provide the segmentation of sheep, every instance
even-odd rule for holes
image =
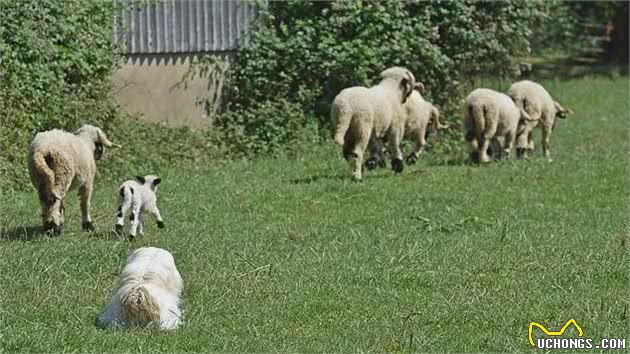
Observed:
[[[415,84],[415,78],[409,70],[401,67],[392,67],[380,73],[381,79],[380,83],[369,88],[357,86],[344,89],[334,98],[331,111],[331,118],[335,125],[334,142],[342,147],[343,155],[345,159],[352,162],[353,176],[354,180],[361,180],[364,155],[371,137],[387,139],[392,155],[392,168],[395,173],[402,173],[404,166],[400,143],[404,130],[404,118],[405,114],[403,105],[412,91]]]
[[[432,126],[436,131],[448,127],[439,123],[439,118],[440,112],[433,104],[425,100],[421,94],[424,92],[424,85],[420,82],[416,82],[414,89],[407,100],[404,105],[406,115],[404,127],[404,136],[412,138],[415,143],[415,149],[407,158],[408,164],[414,164],[422,153],[426,144],[427,127]],[[382,157],[382,141],[375,139],[371,139],[368,149],[371,157],[366,161],[366,167],[370,170],[377,167],[384,167],[384,161]]]
[[[515,140],[519,121],[532,119],[523,110],[518,108],[511,98],[505,94],[490,89],[481,88],[473,90],[467,97],[464,106],[464,122],[465,140],[468,142],[472,160],[478,160],[483,163],[489,162],[488,148],[492,142],[496,143],[500,147],[499,156],[508,157]]]
[[[553,99],[543,86],[533,81],[523,80],[512,84],[508,90],[508,95],[513,99],[517,106],[526,112],[531,117],[530,121],[525,122],[519,126],[516,143],[517,157],[523,157],[528,152],[533,153],[536,148],[532,139],[532,131],[536,126],[541,126],[542,132],[542,146],[544,158],[550,159],[550,136],[555,124],[555,117],[566,119],[568,115],[573,113],[570,109],[566,109]]]
[[[95,229],[89,212],[96,171],[96,161],[102,158],[104,151],[104,147],[110,147],[114,145],[100,128],[86,124],[77,130],[75,134],[57,129],[38,133],[34,138],[31,144],[28,159],[28,168],[32,184],[37,189],[42,212],[42,218],[45,232],[51,231],[55,234],[63,233],[64,223],[64,199],[67,192],[78,187],[81,202],[82,228],[91,231]]]
[[[123,183],[119,189],[119,203],[116,214],[116,221],[115,228],[118,233],[121,233],[124,225],[124,217],[128,209],[131,209],[130,218],[130,239],[134,238],[138,229],[140,234],[143,235],[144,227],[142,213],[147,211],[155,216],[158,228],[164,228],[165,226],[159,210],[157,206],[157,187],[161,180],[158,176],[152,175],[143,176],[136,176],[137,181],[133,180],[129,180]]]

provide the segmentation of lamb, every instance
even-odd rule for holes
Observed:
[[[491,142],[495,142],[500,147],[499,156],[508,157],[515,140],[519,121],[523,120],[527,121],[531,119],[526,112],[518,108],[509,96],[493,90],[480,88],[471,92],[465,100],[464,111],[464,124],[465,138],[469,145],[472,160],[476,161],[477,159],[483,163],[489,162],[488,149]]]
[[[124,218],[128,209],[131,209],[130,218],[130,239],[135,238],[137,230],[142,236],[144,232],[143,217],[143,212],[147,211],[155,216],[158,228],[164,228],[165,226],[159,210],[157,206],[157,187],[161,180],[158,176],[152,175],[143,176],[136,176],[137,181],[133,180],[129,180],[123,183],[119,189],[119,205],[116,214],[116,221],[115,228],[118,233],[121,233],[124,225]]]
[[[405,113],[403,105],[412,91],[415,84],[415,78],[409,70],[401,67],[392,67],[380,73],[381,79],[380,83],[369,88],[357,86],[344,89],[334,99],[331,111],[331,117],[336,127],[334,138],[335,143],[343,147],[343,155],[345,159],[352,162],[353,176],[355,180],[361,180],[364,155],[371,137],[387,139],[392,155],[392,169],[397,173],[402,172],[404,167],[400,143],[404,130],[404,121]]]
[[[100,328],[112,328],[138,326],[143,327],[153,324],[158,325],[161,330],[174,330],[180,325],[182,318],[180,306],[183,283],[182,277],[176,267],[172,254],[166,250],[153,247],[144,247],[136,250],[129,256],[127,263],[121,275],[121,285],[112,297],[105,309],[96,319],[96,325]]]
[[[407,158],[408,164],[414,164],[422,153],[426,144],[427,128],[431,126],[436,130],[445,129],[447,126],[440,124],[439,119],[440,112],[433,104],[425,100],[421,94],[424,92],[424,85],[420,82],[415,83],[414,90],[404,104],[406,115],[404,127],[404,136],[412,138],[415,142],[415,149]],[[384,168],[384,161],[382,157],[382,142],[371,138],[369,147],[370,157],[366,163],[366,167],[371,170],[379,166]]]
[[[513,83],[507,93],[521,109],[527,112],[531,119],[520,126],[517,135],[516,147],[517,151],[517,157],[522,157],[528,152],[533,153],[536,148],[532,139],[532,131],[536,126],[541,126],[542,132],[542,146],[544,158],[550,159],[550,136],[555,124],[555,117],[564,118],[573,113],[570,109],[566,109],[553,99],[543,86],[533,81],[526,80]]]
[[[100,128],[85,124],[73,134],[59,129],[38,133],[34,138],[31,144],[28,160],[28,168],[32,184],[37,189],[42,212],[44,230],[59,234],[63,232],[64,224],[64,199],[67,192],[75,188],[79,189],[83,229],[93,231],[95,228],[90,215],[90,205],[96,171],[96,161],[102,158],[104,151],[104,147],[110,147],[114,145]]]

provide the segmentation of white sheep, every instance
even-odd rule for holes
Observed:
[[[531,119],[520,126],[518,130],[516,146],[518,157],[523,157],[528,150],[532,154],[536,148],[532,139],[532,131],[536,126],[541,126],[542,132],[542,144],[543,154],[545,158],[550,158],[550,136],[555,124],[555,117],[564,118],[573,113],[570,109],[566,109],[553,99],[543,86],[535,82],[525,80],[512,84],[508,91],[508,94],[520,108],[527,112]]]
[[[116,221],[115,228],[118,233],[121,233],[124,226],[124,218],[127,210],[131,209],[130,218],[130,238],[134,238],[138,230],[142,236],[144,231],[143,218],[143,212],[147,211],[155,216],[158,228],[164,228],[165,226],[159,210],[157,206],[157,187],[161,180],[158,176],[152,175],[143,176],[136,176],[137,181],[133,180],[129,180],[123,183],[119,189],[119,203],[116,214]]]
[[[518,126],[520,120],[529,120],[527,113],[517,107],[510,97],[505,94],[490,89],[480,88],[471,92],[466,98],[463,111],[465,138],[469,145],[472,159],[485,163],[490,161],[488,154],[488,146],[494,141],[500,148],[499,155],[509,156],[513,144],[515,140]]]
[[[414,89],[406,101],[404,105],[406,115],[404,127],[404,136],[412,139],[415,143],[414,151],[408,155],[407,159],[408,163],[412,164],[416,162],[426,145],[426,138],[427,128],[431,126],[433,129],[438,130],[448,127],[439,123],[439,110],[431,103],[425,100],[421,94],[424,90],[424,85],[420,82],[416,82]],[[366,167],[370,170],[377,167],[384,167],[385,163],[382,157],[383,148],[381,140],[376,139],[371,139],[368,149],[370,157],[366,162]]]
[[[409,155],[408,160],[411,163],[415,163],[419,156],[423,151],[426,144],[425,135],[426,137],[427,127],[431,125],[436,131],[447,127],[439,123],[440,112],[433,104],[425,100],[421,94],[424,90],[423,83],[418,83],[405,104],[407,116],[405,123],[405,128],[404,135],[412,138],[415,142],[415,150]]]
[[[37,189],[41,206],[44,229],[58,234],[63,231],[64,223],[64,197],[69,190],[78,188],[81,202],[82,226],[83,230],[95,230],[89,211],[96,170],[95,160],[101,159],[105,147],[109,147],[113,145],[101,129],[91,125],[84,125],[74,134],[58,129],[39,133],[35,136],[31,144],[28,160],[28,168],[33,186]]]
[[[347,161],[352,160],[353,176],[356,180],[362,179],[362,166],[365,153],[372,135],[376,138],[386,138],[392,155],[392,168],[397,174],[403,171],[403,155],[400,148],[400,144],[404,130],[404,121],[405,113],[403,105],[415,86],[415,78],[409,70],[399,67],[393,67],[382,72],[380,84],[368,88],[364,87],[353,87],[342,90],[335,98],[332,105],[331,117],[336,127],[334,141],[343,148],[343,154]]]

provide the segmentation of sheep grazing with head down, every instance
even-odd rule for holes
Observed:
[[[41,206],[44,229],[58,234],[63,231],[64,223],[64,199],[67,192],[72,189],[78,188],[81,202],[82,228],[86,230],[95,230],[89,212],[96,171],[95,161],[101,159],[105,148],[113,145],[104,132],[100,128],[90,125],[84,125],[74,134],[58,129],[39,133],[35,136],[31,144],[28,160],[28,168],[33,186],[37,189]]]
[[[472,161],[489,162],[488,148],[493,141],[499,148],[499,156],[508,157],[515,140],[519,121],[530,120],[528,114],[518,107],[510,97],[504,94],[490,89],[481,88],[473,91],[469,94],[465,101],[463,116],[464,116],[464,124],[465,138],[469,145]]]
[[[525,80],[512,84],[508,91],[508,95],[513,99],[517,106],[526,111],[531,119],[521,124],[518,129],[516,145],[517,153],[517,157],[523,157],[526,152],[533,153],[536,148],[532,139],[532,130],[538,126],[541,126],[542,132],[542,146],[544,157],[549,159],[550,155],[550,136],[552,131],[555,126],[555,117],[564,118],[573,113],[570,109],[566,109],[553,99],[543,86],[535,82]]]
[[[356,86],[344,89],[334,99],[331,111],[331,117],[336,127],[334,135],[334,142],[343,147],[343,155],[346,160],[352,161],[353,177],[357,180],[362,179],[362,167],[365,153],[371,137],[387,139],[392,157],[392,168],[397,174],[403,171],[403,156],[400,145],[404,130],[405,111],[403,105],[413,90],[415,83],[415,78],[409,70],[401,67],[392,67],[380,73],[381,79],[380,83],[369,88]]]
[[[119,189],[119,206],[116,213],[116,232],[121,233],[124,226],[124,219],[126,211],[131,209],[130,218],[130,238],[135,238],[137,231],[142,235],[144,230],[143,219],[143,212],[147,211],[155,216],[158,228],[164,228],[165,226],[159,210],[157,206],[157,187],[161,180],[158,176],[152,175],[143,176],[136,176],[137,181],[133,180],[129,180],[123,183]]]

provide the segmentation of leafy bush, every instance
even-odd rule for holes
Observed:
[[[229,133],[239,131],[243,138],[231,140],[237,146],[245,142],[247,146],[244,151],[273,153],[279,150],[278,146],[265,147],[273,134],[286,135],[285,131],[317,124],[321,138],[329,136],[329,105],[336,94],[346,86],[374,84],[380,71],[395,65],[405,66],[413,71],[418,79],[424,82],[428,90],[427,97],[449,111],[458,104],[467,80],[485,74],[508,76],[513,73],[514,57],[528,53],[531,30],[540,22],[548,8],[543,1],[513,2],[437,1],[433,2],[365,2],[356,0],[332,2],[303,1],[271,2],[261,10],[260,20],[249,38],[249,45],[238,52],[231,68],[228,83],[226,114],[220,122],[219,129]],[[294,115],[298,122],[290,122],[290,115],[283,119],[274,116],[277,112],[266,108],[284,100],[300,107],[304,115]],[[250,122],[244,121],[243,115],[256,118],[256,122],[272,120],[271,126],[257,124],[256,129],[244,129]],[[276,142],[288,142],[283,137]],[[277,126],[283,120],[286,126]]]
[[[117,64],[112,37],[113,14],[116,2],[97,0],[54,0],[50,1],[32,0],[0,0],[0,189],[4,191],[30,188],[26,164],[27,151],[33,135],[38,132],[54,128],[61,128],[72,131],[87,122],[100,126],[115,142],[123,145],[123,149],[109,151],[108,156],[99,166],[99,174],[118,179],[157,170],[160,165],[176,161],[205,159],[216,155],[206,136],[186,129],[170,129],[137,121],[122,114],[112,99],[110,77]]]

